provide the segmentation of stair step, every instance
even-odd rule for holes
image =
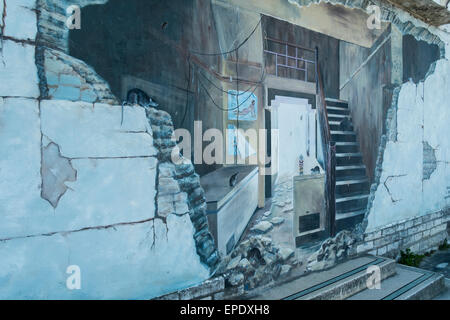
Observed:
[[[333,141],[338,142],[356,142],[356,136],[355,132],[351,131],[330,131],[331,137]]]
[[[395,274],[395,270],[396,264],[393,260],[381,257],[376,257],[367,255],[348,260],[337,265],[330,269],[311,273],[297,278],[291,279],[280,285],[272,288],[262,290],[253,296],[252,299],[275,300],[341,300],[360,292],[366,288],[367,272],[367,268],[373,265],[379,266],[381,279],[385,279]]]
[[[339,121],[329,121],[330,130],[341,130],[341,126]],[[353,125],[352,124],[350,129],[354,130],[353,129]]]
[[[354,131],[345,131],[333,130],[335,131],[330,131],[330,134],[335,135],[356,135]]]
[[[356,142],[347,142],[343,141],[345,142],[336,142],[336,152],[339,153],[355,153],[359,152],[359,144]]]
[[[362,157],[362,153],[358,152],[356,153],[336,153],[336,157],[342,158],[349,157]]]
[[[428,271],[397,264],[396,269],[396,274],[386,279],[380,283],[380,289],[366,289],[348,298],[348,300],[426,300],[431,299],[439,294],[445,289],[444,276]]]
[[[342,115],[346,116],[350,115],[350,110],[346,108],[330,106],[327,106],[326,110],[327,108],[328,115]]]
[[[327,106],[333,106],[345,108],[348,108],[348,102],[343,100],[328,98],[326,98],[325,101]]]
[[[349,165],[347,166],[336,166],[336,171],[350,170],[361,169],[365,169],[365,165]]]
[[[351,122],[351,116],[342,115],[334,114],[328,114],[328,121],[335,121],[339,122],[343,120],[345,118],[343,117],[348,117]]]
[[[336,176],[337,178],[346,177],[353,177],[364,176],[366,173],[365,166],[360,164],[356,164],[358,165],[346,165],[336,166]]]
[[[369,196],[369,194],[360,194],[356,195],[352,195],[350,196],[340,197],[336,196],[336,203],[341,203],[349,201],[358,200],[367,199]]]
[[[362,165],[362,154],[358,152],[359,153],[337,153],[336,156],[336,162],[337,166]]]
[[[348,108],[344,107],[336,106],[330,106],[328,105],[326,106],[327,110],[334,111],[344,111],[349,112]]]
[[[366,177],[354,178],[350,179],[347,177],[339,177],[336,182],[336,186],[339,186],[353,184],[367,183],[368,182],[368,178]]]
[[[336,220],[339,220],[351,218],[358,216],[363,215],[366,213],[366,210],[364,209],[360,210],[341,213],[340,212],[336,212]]]
[[[348,105],[348,101],[339,99],[331,98],[328,97],[324,99],[326,100],[324,101],[329,102],[334,102],[343,103],[347,103]]]

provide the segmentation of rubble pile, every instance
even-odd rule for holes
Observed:
[[[321,245],[320,249],[310,256],[307,261],[307,271],[316,271],[325,269],[333,266],[339,261],[343,260],[350,255],[351,246],[356,242],[355,238],[352,232],[345,230],[338,233],[334,238],[330,238],[324,241]]]
[[[295,258],[294,250],[284,247],[280,247],[273,244],[272,239],[261,235],[254,235],[245,240],[238,245],[229,256],[223,258],[218,269],[218,273],[223,274],[226,280],[226,285],[233,287],[243,286],[244,290],[250,290],[268,284],[273,281],[286,277],[292,268],[298,265],[298,261]]]

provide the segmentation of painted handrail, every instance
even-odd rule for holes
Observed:
[[[328,227],[330,235],[334,236],[336,232],[336,205],[335,192],[336,178],[335,174],[336,164],[336,146],[334,141],[332,141],[330,130],[326,105],[326,102],[320,65],[318,61],[318,50],[316,47],[316,104],[322,141],[323,153],[323,157],[326,175],[325,188],[326,186],[325,193],[326,207],[328,219]]]

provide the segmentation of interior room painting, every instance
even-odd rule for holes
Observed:
[[[418,0],[415,7],[398,1],[220,0],[128,0],[5,0],[0,6],[4,18],[0,22],[0,147],[0,244],[0,299],[334,299],[366,294],[356,274],[352,291],[344,295],[339,283],[333,283],[334,297],[302,287],[312,273],[341,267],[343,274],[366,265],[379,264],[385,279],[396,276],[395,266],[406,250],[424,255],[447,243],[450,214],[450,142],[448,132],[450,89],[450,11],[438,1]],[[425,280],[434,291],[421,289],[430,299],[445,289],[444,279],[434,274]],[[82,289],[69,290],[65,282],[73,265],[81,272]],[[71,4],[80,9],[80,28],[73,25]],[[402,292],[394,298],[417,298],[419,293]],[[282,285],[288,283],[300,285],[292,293]],[[183,141],[194,147],[184,150]],[[215,161],[204,161],[205,154]]]

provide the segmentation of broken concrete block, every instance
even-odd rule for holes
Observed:
[[[251,231],[258,233],[265,233],[272,229],[273,227],[272,223],[271,223],[267,221],[264,221],[260,222],[253,227],[252,226]]]
[[[35,47],[27,44],[17,43],[13,41],[3,39],[0,60],[0,96],[9,97],[27,97],[36,98],[40,96],[39,87],[39,83],[37,70],[35,62]]]
[[[294,250],[293,250],[290,248],[285,247],[281,247],[279,251],[280,258],[284,261],[288,260],[288,259],[294,255]]]
[[[61,154],[66,157],[73,158],[99,157],[103,158],[122,157],[135,157],[156,156],[157,151],[153,146],[153,138],[147,130],[148,124],[143,108],[137,107],[128,107],[124,109],[124,124],[120,126],[121,116],[121,106],[114,106],[103,104],[89,104],[85,102],[75,102],[60,100],[46,100],[41,102],[41,121],[43,134],[60,146]]]
[[[275,217],[271,219],[270,222],[274,225],[276,226],[282,224],[285,220],[284,218],[280,217]]]
[[[266,211],[266,213],[265,211],[263,215],[266,217],[270,216],[271,215],[271,211]]]
[[[29,40],[34,41],[37,33],[37,18],[35,9],[36,5],[35,0],[13,0],[11,1],[1,1],[2,5],[0,8],[0,16],[3,16],[3,20],[0,24],[4,21],[3,31],[5,36],[20,40]],[[2,4],[6,4],[5,8]]]
[[[95,102],[104,102],[118,104],[118,101],[112,93],[107,82],[96,73],[94,69],[82,61],[57,50],[45,48],[44,55],[44,66],[45,76],[47,80],[48,94],[46,98],[76,101]]]
[[[229,270],[231,270],[237,267],[241,259],[241,255],[237,256],[231,260],[228,264],[226,269]]]
[[[245,258],[243,259],[239,262],[238,266],[243,269],[246,269],[250,267],[250,263],[248,259]]]
[[[280,276],[285,276],[289,273],[292,268],[290,265],[282,265],[281,269]]]

